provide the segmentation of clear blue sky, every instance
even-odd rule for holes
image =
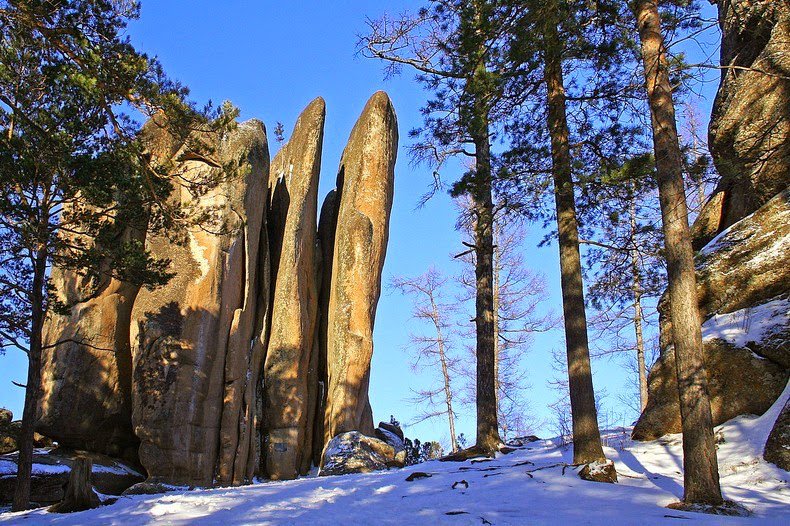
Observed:
[[[281,121],[289,133],[301,109],[317,96],[326,98],[327,114],[320,191],[321,199],[333,187],[340,156],[352,127],[369,96],[381,88],[389,92],[398,115],[401,143],[396,171],[396,186],[384,280],[393,275],[418,275],[434,264],[451,272],[457,269],[448,256],[462,251],[459,233],[454,230],[455,212],[447,195],[439,195],[419,210],[415,207],[431,180],[429,169],[411,165],[406,149],[409,130],[420,123],[419,110],[426,96],[407,70],[401,77],[384,81],[381,64],[355,55],[357,35],[365,31],[365,16],[375,18],[386,12],[395,14],[424,4],[417,0],[378,1],[364,0],[327,2],[318,0],[286,2],[240,0],[179,2],[172,0],[143,0],[141,19],[130,26],[129,33],[136,47],[159,57],[169,75],[188,85],[197,102],[230,100],[241,109],[241,119],[260,118],[271,132],[276,121]],[[406,346],[409,331],[417,328],[410,319],[410,303],[398,294],[385,290],[379,303],[375,333],[375,344],[370,391],[375,420],[388,420],[391,413],[406,423],[416,412],[407,401],[413,389],[421,387],[427,379],[411,372]],[[556,398],[545,382],[552,376],[550,350],[563,347],[561,331],[538,336],[524,362],[529,374],[531,404],[537,421],[549,417],[545,406]],[[541,248],[536,246],[541,234],[535,226],[525,248],[529,265],[546,276],[551,294],[544,308],[560,311],[557,245]],[[10,408],[20,418],[23,392],[9,382],[25,382],[24,355],[11,349],[0,360],[0,405]],[[596,389],[606,389],[610,406],[617,406],[617,394],[624,387],[623,371],[615,361],[595,361]],[[447,442],[446,421],[439,419],[407,428],[407,435]],[[472,408],[461,408],[459,431],[474,437],[474,414]],[[699,103],[705,124],[716,83],[709,83],[704,89],[705,99]],[[277,144],[270,136],[270,149],[276,154]]]

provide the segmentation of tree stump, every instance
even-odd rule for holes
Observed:
[[[91,482],[92,462],[90,458],[80,456],[74,459],[69,477],[64,489],[64,497],[62,501],[50,507],[48,511],[58,513],[67,513],[92,509],[100,506],[101,502],[93,487]]]

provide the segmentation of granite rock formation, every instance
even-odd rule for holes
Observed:
[[[713,422],[717,425],[744,413],[763,414],[782,392],[790,374],[790,318],[787,312],[790,304],[790,190],[785,190],[751,215],[742,219],[710,242],[697,256],[697,288],[700,310],[703,320],[703,340],[706,369],[708,374]],[[668,433],[680,432],[680,419],[671,330],[665,297],[659,308],[661,315],[660,358],[653,367],[648,378],[648,403],[633,431],[634,439],[650,440]]]
[[[71,307],[68,316],[50,312],[45,323],[42,357],[41,387],[36,430],[65,446],[85,449],[131,460],[136,458],[137,439],[131,427],[131,396],[132,358],[129,341],[129,329],[133,305],[140,287],[106,275],[100,278],[85,276],[73,270],[56,267],[52,271],[51,279],[58,299]],[[117,225],[112,243],[143,242],[145,238],[144,227]]]
[[[140,291],[123,282],[86,283],[74,272],[55,273],[59,294],[70,300],[89,286],[97,292],[67,316],[49,321],[49,341],[65,340],[44,364],[45,393],[39,427],[73,448],[137,458],[149,477],[128,490],[132,494],[172,486],[239,485],[261,476],[276,479],[294,478],[321,461],[328,439],[345,431],[375,434],[368,395],[373,327],[386,248],[398,133],[395,114],[388,96],[381,91],[371,98],[352,132],[341,162],[336,188],[326,199],[317,225],[318,186],[325,115],[324,100],[316,98],[302,113],[288,142],[270,164],[265,128],[256,120],[246,122],[221,135],[198,130],[185,139],[174,137],[161,117],[155,117],[143,129],[143,142],[153,163],[172,174],[174,202],[205,217],[204,223],[178,232],[147,232],[119,222],[118,236],[143,241],[154,258],[168,260],[172,279],[163,287]],[[189,182],[215,180],[216,184],[197,187]],[[195,142],[209,148],[194,149]]]
[[[783,407],[768,437],[764,450],[764,459],[787,471],[790,471],[790,400],[788,400]]]
[[[387,247],[389,219],[393,196],[393,181],[398,139],[397,120],[389,97],[381,91],[371,97],[353,129],[341,160],[337,181],[337,212],[329,296],[326,308],[326,339],[323,345],[326,353],[327,375],[327,393],[323,436],[326,442],[337,435],[349,431],[359,431],[366,435],[373,435],[373,421],[368,398],[371,359],[373,351],[373,331],[376,307],[380,294],[382,270]]]
[[[721,57],[722,73],[720,86],[714,103],[709,132],[709,142],[715,165],[721,177],[721,181],[694,225],[693,233],[698,250],[720,232],[755,211],[776,195],[788,187],[790,168],[790,58],[786,50],[790,37],[790,4],[773,0],[718,0],[719,21],[722,32]]]
[[[202,138],[214,147],[217,161],[191,157],[181,149],[176,155],[179,176],[187,179],[201,177],[226,165],[234,165],[237,172],[195,200],[185,187],[177,187],[175,198],[190,206],[196,204],[212,212],[212,223],[187,232],[187,242],[181,246],[167,238],[149,236],[147,246],[155,257],[170,259],[175,276],[164,288],[141,292],[134,305],[131,337],[135,359],[133,417],[134,430],[140,441],[139,457],[150,478],[172,483],[211,486],[216,472],[219,483],[238,483],[251,478],[255,468],[255,402],[263,348],[260,338],[265,306],[259,305],[261,297],[268,297],[268,258],[263,231],[269,161],[266,133],[262,123],[252,120],[241,124],[226,136]]]
[[[714,425],[743,413],[764,414],[782,393],[790,375],[790,169],[790,61],[786,50],[790,34],[790,3],[767,0],[719,0],[718,5],[722,39],[721,54],[722,78],[714,105],[709,132],[711,152],[721,180],[691,228],[697,255],[697,292],[703,324],[703,341]],[[680,430],[677,384],[666,293],[659,304],[661,356],[648,375],[648,403],[633,431],[634,439],[649,439]]]
[[[318,265],[320,257],[316,231],[318,190],[326,103],[318,97],[301,114],[288,141],[272,161],[269,179],[269,194],[270,208],[268,220],[272,291],[270,327],[263,376],[264,454],[266,474],[272,479],[291,479],[308,471],[312,463],[313,423],[316,417],[317,377],[316,335],[320,275]]]

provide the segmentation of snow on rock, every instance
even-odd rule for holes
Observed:
[[[557,524],[678,524],[687,520],[697,524],[790,524],[790,491],[787,473],[761,459],[762,447],[776,416],[790,394],[790,387],[763,417],[742,416],[716,428],[724,438],[718,450],[723,495],[754,512],[751,518],[713,516],[669,509],[665,506],[682,498],[682,445],[680,435],[671,435],[652,442],[631,442],[628,430],[610,432],[605,438],[607,457],[613,460],[620,475],[620,484],[605,484],[582,481],[568,464],[572,462],[572,450],[556,446],[551,440],[536,441],[514,452],[483,463],[444,463],[433,461],[395,471],[261,483],[245,487],[173,492],[163,495],[139,495],[122,497],[111,506],[68,515],[53,515],[41,509],[23,513],[0,514],[0,525],[58,524],[64,526],[90,524],[129,526],[152,524],[309,524],[313,525],[432,524],[552,525]],[[432,476],[405,481],[416,471]]]
[[[746,347],[751,342],[762,342],[790,327],[790,299],[781,298],[756,306],[729,313],[715,315],[702,325],[703,340],[721,339],[739,347]]]

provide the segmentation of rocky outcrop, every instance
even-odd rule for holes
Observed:
[[[704,359],[709,382],[708,387],[711,403],[711,412],[714,425],[718,425],[741,414],[762,414],[768,410],[782,392],[788,380],[788,370],[776,363],[756,355],[747,347],[740,347],[721,339],[711,339],[704,342]],[[632,438],[636,440],[652,440],[669,433],[678,433],[682,431],[680,416],[674,352],[666,351],[651,369],[648,381],[648,403],[633,430]]]
[[[22,425],[21,421],[13,421],[13,413],[9,410],[4,408],[0,408],[0,455],[17,451],[19,447],[19,439]],[[35,432],[33,442],[35,448],[40,448],[51,447],[53,443],[51,439]]]
[[[203,179],[229,166],[235,169],[234,177],[223,177],[217,185],[195,199],[185,186],[177,185],[175,198],[188,206],[197,206],[210,213],[211,221],[186,233],[186,242],[178,245],[167,238],[149,236],[147,247],[155,257],[170,259],[174,277],[166,286],[139,294],[133,310],[132,337],[135,364],[133,414],[134,431],[140,440],[139,457],[150,478],[177,484],[211,486],[216,472],[219,483],[238,483],[251,478],[256,468],[256,400],[263,350],[262,336],[268,295],[268,254],[264,230],[269,160],[265,129],[261,122],[252,120],[241,124],[225,136],[200,137],[215,149],[211,159],[193,156],[183,148],[175,155],[177,176],[189,180]]]
[[[169,282],[160,288],[142,290],[111,278],[95,284],[74,271],[52,271],[58,294],[73,304],[70,315],[48,321],[48,341],[54,343],[44,363],[44,395],[39,426],[65,445],[139,459],[149,477],[129,492],[152,491],[177,486],[238,485],[259,475],[277,479],[293,478],[321,460],[327,439],[343,431],[374,432],[368,393],[373,327],[387,242],[397,141],[397,120],[387,94],[380,92],[371,98],[353,130],[342,158],[336,188],[325,202],[316,232],[317,196],[325,114],[323,99],[313,100],[300,117],[289,140],[270,166],[265,129],[259,121],[248,121],[221,135],[203,130],[185,138],[172,135],[164,118],[157,116],[143,127],[142,140],[148,160],[161,173],[171,173],[173,203],[205,220],[200,224],[164,233],[119,220],[116,236],[108,242],[141,242],[155,259],[168,262]]]
[[[64,485],[68,480],[72,465],[77,457],[88,457],[92,461],[91,482],[100,493],[107,495],[119,495],[130,486],[145,479],[137,470],[122,461],[99,454],[58,448],[50,451],[38,450],[34,453],[31,486],[31,501],[40,505],[47,505],[59,502],[64,498]],[[0,456],[0,504],[6,504],[12,501],[16,483],[16,470],[17,454]]]
[[[289,140],[274,158],[269,177],[270,212],[268,218],[272,284],[271,324],[264,368],[264,454],[266,474],[273,480],[294,478],[300,473],[306,474],[312,463],[313,423],[315,419],[317,391],[316,335],[320,275],[318,265],[320,256],[316,233],[317,201],[326,103],[319,97],[311,103],[299,117]]]
[[[786,471],[790,471],[790,398],[785,403],[768,437],[764,450],[764,459],[775,464]]]
[[[697,289],[701,315],[706,320],[703,326],[704,352],[713,420],[715,426],[743,413],[763,414],[782,392],[790,374],[790,247],[790,190],[784,190],[754,213],[738,222],[711,241],[697,256]],[[667,304],[661,304],[661,356],[650,372],[648,380],[648,403],[633,431],[634,439],[648,440],[681,430],[674,356],[671,338],[671,324],[666,316]]]
[[[329,297],[325,313],[327,325],[325,342],[328,384],[325,415],[324,436],[325,440],[347,431],[357,431],[373,435],[373,421],[367,394],[370,375],[370,362],[373,351],[373,331],[376,307],[380,294],[382,270],[387,247],[389,219],[393,195],[393,181],[398,139],[397,121],[389,96],[379,91],[369,101],[353,129],[341,160],[337,181],[337,213]]]
[[[337,189],[333,189],[326,196],[321,207],[318,226],[318,239],[321,252],[321,279],[319,295],[319,321],[317,329],[317,417],[314,423],[313,458],[320,463],[326,440],[324,429],[326,409],[326,399],[328,384],[327,355],[328,312],[331,289],[332,268],[337,221],[338,197]]]
[[[86,276],[76,270],[54,267],[51,278],[58,300],[71,308],[65,316],[51,310],[45,323],[42,356],[41,386],[36,431],[57,440],[63,446],[85,449],[131,460],[136,458],[137,440],[131,428],[131,393],[132,359],[129,342],[129,330],[132,308],[140,287],[109,276],[109,271],[99,277]],[[145,240],[145,225],[118,218],[118,227],[111,226],[111,235],[103,241],[108,244],[141,243]]]
[[[790,57],[787,53],[787,43],[790,39],[790,3],[771,0],[718,0],[720,26],[722,31],[721,59],[722,73],[720,86],[714,103],[709,132],[709,142],[715,165],[721,177],[720,183],[695,224],[693,232],[697,248],[702,247],[717,234],[759,208],[778,193],[786,189],[790,180]]]
[[[391,446],[394,451],[394,457],[390,464],[392,466],[401,467],[405,466],[407,458],[407,452],[404,435],[401,429],[394,425],[383,422],[379,422],[379,426],[375,430],[375,437]]]
[[[381,440],[367,436],[356,431],[342,433],[330,440],[325,449],[321,465],[320,476],[342,475],[356,473],[364,473],[386,469],[396,462],[395,451],[393,447]]]

